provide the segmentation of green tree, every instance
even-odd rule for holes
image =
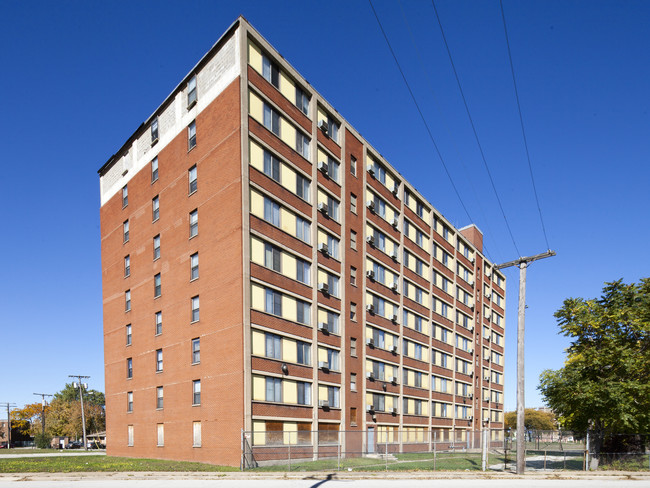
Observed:
[[[81,406],[79,398],[79,389],[70,384],[66,384],[62,390],[54,394],[46,424],[50,435],[66,436],[78,438],[82,436],[82,425]],[[95,390],[84,390],[84,410],[87,434],[105,430],[105,413],[104,406],[105,402],[103,393]]]
[[[572,339],[564,367],[558,370],[546,370],[542,373],[539,388],[547,403],[558,415],[563,428],[581,432],[592,431],[596,464],[604,442],[613,439],[613,434],[650,433],[650,279],[644,278],[639,283],[625,284],[620,280],[605,284],[602,295],[599,299],[570,298],[564,301],[563,307],[555,313],[561,333]]]
[[[524,414],[524,425],[526,430],[543,430],[547,431],[556,429],[556,424],[555,417],[553,413],[530,408],[531,409],[525,409]],[[517,425],[517,418],[516,411],[511,412],[506,412],[504,418],[505,428],[515,429]]]

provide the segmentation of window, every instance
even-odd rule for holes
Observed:
[[[357,234],[355,231],[351,230],[350,235],[350,245],[351,249],[356,250],[357,248]]]
[[[122,189],[122,204],[123,208],[127,206],[128,204],[128,188],[126,184]]]
[[[128,324],[126,327],[126,345],[128,346],[132,344],[132,328],[131,324]]]
[[[190,238],[194,237],[199,234],[198,233],[198,210],[196,209],[189,213],[189,230]]]
[[[152,122],[150,127],[151,137],[151,144],[154,145],[157,141],[158,143],[159,136],[158,123],[158,119],[156,116]]]
[[[296,258],[296,262],[297,272],[296,279],[301,282],[308,285],[310,284],[310,264],[307,262],[299,258]]]
[[[189,169],[188,174],[189,190],[189,194],[191,194],[197,191],[198,187],[197,174],[197,169],[196,165]]]
[[[296,237],[310,245],[310,241],[311,243],[310,223],[304,219],[296,215]]]
[[[163,312],[159,311],[155,313],[155,335],[160,335],[162,332],[162,313]]]
[[[350,212],[356,215],[357,213],[357,199],[356,195],[352,194],[350,196]]]
[[[281,164],[280,160],[267,151],[265,149],[264,154],[264,173],[271,178],[277,182],[281,184]]]
[[[269,288],[265,288],[265,312],[270,313],[274,315],[282,316],[282,294]]]
[[[157,298],[161,296],[161,274],[159,273],[154,276],[154,298]]]
[[[159,385],[156,389],[156,408],[159,409],[163,409],[163,403],[164,399],[163,392],[163,387]]]
[[[339,260],[339,239],[333,236],[329,235],[327,235],[327,240],[328,252],[332,258]]]
[[[337,221],[339,221],[339,202],[331,197],[327,195],[327,204],[328,216],[333,219]]]
[[[199,296],[196,296],[191,298],[191,322],[195,322],[199,321]]]
[[[308,343],[300,341],[297,341],[297,361],[299,364],[310,365],[311,363],[310,359],[311,345]]]
[[[124,275],[125,277],[129,277],[130,275],[130,255],[126,255],[124,259]]]
[[[273,270],[281,273],[282,271],[281,262],[282,264],[282,254],[281,250],[277,247],[269,243],[265,243],[264,263],[265,267],[269,268]]]
[[[340,408],[340,388],[333,386],[327,386],[327,391],[328,403],[329,407],[334,408]]]
[[[350,270],[350,283],[352,286],[356,286],[357,269],[355,267],[351,267]]]
[[[357,320],[357,307],[356,303],[351,302],[350,305],[350,320],[354,322],[358,321]]]
[[[188,129],[188,151],[192,149],[196,146],[196,123],[197,122],[193,121],[189,124]]]
[[[330,310],[319,309],[319,316],[322,311],[326,314],[326,321],[324,324],[326,327],[328,332],[335,334],[338,334],[339,330],[339,316],[337,313],[329,311]]]
[[[131,310],[131,291],[129,290],[128,289],[125,293],[125,311],[127,312]]]
[[[309,303],[300,300],[296,300],[297,314],[296,322],[308,325],[310,324],[310,307]]]
[[[157,351],[156,349],[156,372],[161,372],[163,369],[163,353],[162,349],[158,349]]]
[[[357,342],[356,338],[351,338],[350,341],[350,354],[352,357],[356,357],[357,355]]]
[[[310,181],[302,175],[297,173],[296,178],[297,178],[296,183],[296,192],[298,196],[306,201],[309,201]]]
[[[159,218],[159,197],[157,196],[153,198],[152,203],[152,221],[156,222]]]
[[[305,115],[309,116],[309,98],[307,94],[300,88],[296,85],[296,105]]]
[[[128,392],[127,393],[127,412],[132,412],[133,410],[133,393],[134,392],[130,391]]]
[[[158,159],[156,156],[151,162],[151,181],[152,183],[158,180]]]
[[[193,380],[193,395],[192,399],[193,405],[200,405],[201,403],[201,381],[199,380]]]
[[[297,130],[296,133],[296,151],[302,156],[306,159],[309,159],[310,151],[309,144],[310,146],[310,139],[301,132]]]
[[[280,70],[278,65],[272,61],[265,55],[263,55],[262,60],[262,76],[270,83],[274,86],[279,89]]]
[[[351,373],[350,376],[350,387],[351,391],[356,391],[357,389],[357,377],[356,373]]]
[[[187,103],[188,109],[192,107],[197,101],[197,79],[196,74],[189,79],[187,89],[188,90],[187,95]]]
[[[160,258],[160,235],[158,235],[153,238],[153,259],[154,261]]]
[[[195,338],[191,340],[192,356],[192,364],[196,364],[200,363],[200,338]]]
[[[270,199],[265,197],[264,200],[264,220],[273,225],[279,228],[280,224],[280,208],[279,204]]]
[[[278,335],[270,333],[265,333],[265,355],[267,358],[278,359],[282,359],[282,346],[281,348],[282,341],[281,337]]]
[[[282,402],[282,383],[281,379],[277,378],[266,377],[265,381],[266,391],[265,396],[265,400],[271,402]]]
[[[380,349],[385,349],[385,332],[378,329],[372,329],[372,336],[374,344],[374,346]]]
[[[280,137],[280,114],[268,104],[264,102],[263,111],[263,125],[277,136]]]
[[[133,446],[134,444],[134,429],[133,425],[128,425],[127,428],[127,445],[129,446]]]
[[[311,384],[306,382],[297,382],[297,403],[301,405],[311,405]]]
[[[201,422],[199,421],[194,421],[193,424],[193,447],[201,447]]]
[[[127,220],[123,222],[123,242],[125,243],[129,241],[129,221],[127,218]]]
[[[157,446],[159,447],[163,447],[164,445],[164,424],[157,424]]]
[[[340,167],[340,163],[334,159],[328,156],[327,161],[327,173],[328,177],[334,181],[339,182]]]
[[[357,159],[353,156],[351,156],[350,163],[350,170],[352,175],[356,176],[357,174]]]
[[[325,123],[327,127],[327,134],[330,138],[336,142],[338,142],[338,135],[340,127],[340,124],[331,117],[327,115],[327,120],[323,120],[319,122],[319,125]]]
[[[126,363],[126,370],[127,376],[126,374],[127,379],[129,379],[133,377],[133,365],[132,358],[127,358]]]
[[[340,371],[340,356],[339,352],[331,349],[327,349],[327,361],[328,369],[334,371]]]
[[[196,253],[190,256],[191,276],[191,280],[194,280],[199,278],[199,257],[198,253]]]

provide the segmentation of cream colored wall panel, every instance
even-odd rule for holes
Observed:
[[[249,114],[255,119],[263,125],[263,103],[262,99],[257,96],[256,94],[249,90]]]
[[[287,165],[283,163],[281,166],[281,179],[282,185],[290,191],[295,194],[297,192],[296,179],[296,172]]]
[[[262,75],[262,56],[260,48],[256,45],[250,41],[248,43],[248,61],[251,66]]]
[[[283,403],[297,404],[297,384],[295,381],[287,380],[283,380],[282,384],[283,392]]]
[[[262,445],[266,444],[266,434],[265,436],[266,425],[265,421],[254,420],[252,425],[254,433],[253,434],[253,445]]]
[[[250,210],[251,214],[263,219],[264,215],[264,199],[262,195],[255,190],[251,190],[250,206]]]
[[[280,120],[280,131],[281,139],[290,147],[296,149],[296,130],[294,126],[290,124],[287,120],[281,117]]]
[[[264,152],[263,148],[251,139],[249,142],[249,154],[250,164],[257,169],[262,172],[264,171]]]
[[[253,375],[253,400],[261,401],[265,400],[266,391],[266,387],[265,378],[261,376]]]
[[[283,359],[288,362],[297,363],[297,342],[294,340],[283,338],[282,341],[282,347]]]
[[[285,208],[280,208],[280,225],[281,229],[291,235],[295,236],[296,224],[295,218],[294,214]]]
[[[263,332],[257,331],[252,331],[252,355],[263,356],[265,355],[265,336]]]
[[[280,90],[283,95],[294,104],[296,100],[296,92],[294,83],[285,73],[281,71],[280,74]]]
[[[255,237],[251,237],[251,261],[264,267],[264,253],[265,253],[263,241]]]
[[[297,319],[297,308],[296,301],[294,298],[283,295],[282,298],[282,308],[283,318],[295,322]]]
[[[297,266],[295,257],[286,253],[282,253],[281,263],[282,265],[282,272],[284,275],[293,279],[296,279],[297,275]]]
[[[265,305],[265,292],[263,287],[259,285],[253,284],[251,287],[251,307],[257,310],[264,311]]]

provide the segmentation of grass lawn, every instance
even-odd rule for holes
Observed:
[[[224,466],[217,466],[203,463],[191,462],[113,457],[100,455],[92,456],[71,456],[47,457],[13,458],[0,459],[0,473],[51,472],[113,472],[136,471],[185,472],[207,471],[206,472],[238,471],[239,468]]]
[[[340,470],[345,470],[382,471],[387,469],[391,471],[434,470],[434,458],[433,453],[426,453],[411,453],[395,454],[396,460],[389,460],[387,464],[384,459],[372,458],[343,458],[340,462]],[[465,453],[444,453],[436,455],[435,470],[481,470],[481,454]],[[303,471],[336,470],[338,466],[337,458],[314,461],[296,461],[291,463],[291,471]],[[289,471],[289,464],[281,464],[283,465],[265,466],[253,469],[252,471]],[[488,464],[496,464],[505,462],[503,456],[498,456],[490,453]]]

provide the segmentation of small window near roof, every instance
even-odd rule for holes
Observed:
[[[187,97],[188,97],[187,104],[188,109],[192,107],[196,104],[198,99],[197,94],[197,79],[195,74],[188,82],[188,86]]]
[[[157,143],[159,138],[158,123],[158,119],[157,117],[152,121],[151,126],[151,144],[153,145]]]

